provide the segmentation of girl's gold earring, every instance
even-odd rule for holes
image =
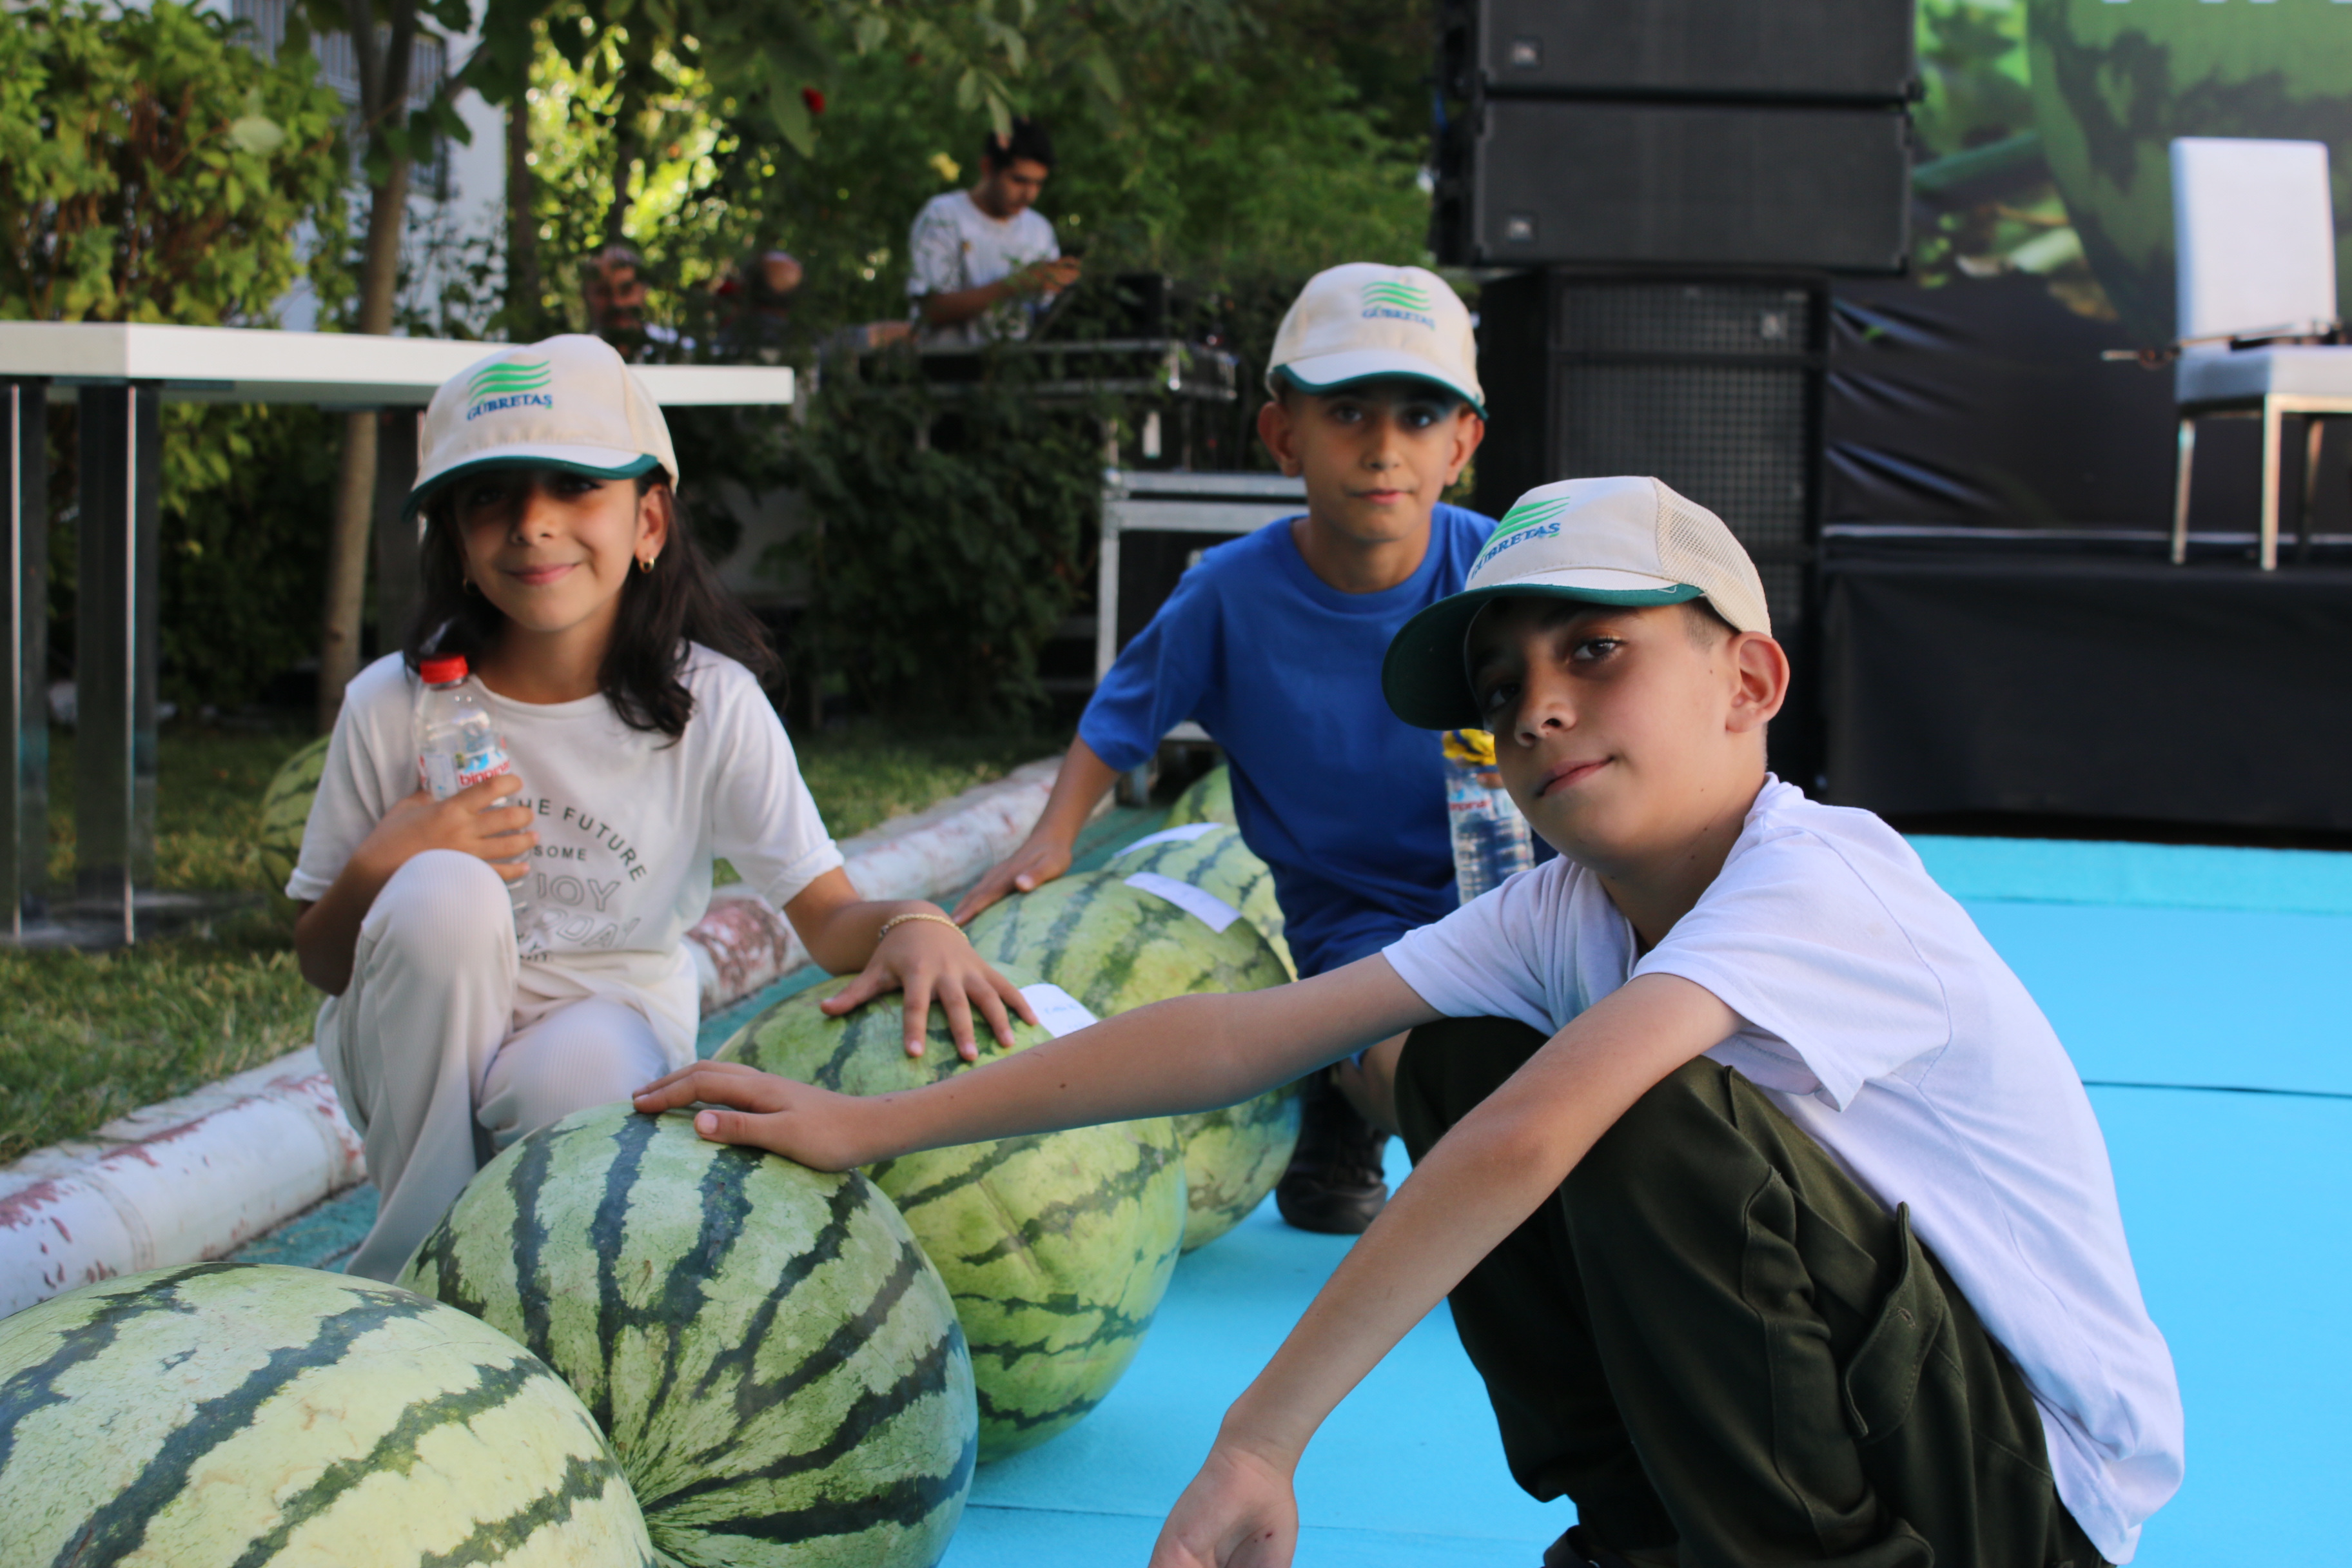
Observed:
[[[656,557],[640,557],[637,562],[641,574],[649,574],[653,569]]]
[[[463,591],[468,595],[478,595],[480,591],[477,584],[469,577],[461,579]]]

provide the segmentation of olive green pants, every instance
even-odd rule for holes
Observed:
[[[1621,1552],[1675,1547],[1680,1568],[1748,1568],[1818,1562],[1860,1568],[2091,1568],[2102,1561],[2054,1493],[2039,1415],[2020,1375],[1898,1210],[1890,1215],[1764,1095],[1739,1073],[1701,1057],[1654,1087],[1607,1131],[1559,1190],[1454,1289],[1450,1300],[1461,1341],[1486,1384],[1514,1479],[1538,1499],[1569,1496],[1588,1531]],[[1453,1019],[1413,1031],[1396,1070],[1402,1137],[1416,1161],[1522,1064],[1545,1037],[1516,1021]]]

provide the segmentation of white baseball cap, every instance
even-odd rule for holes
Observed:
[[[436,390],[419,426],[419,474],[404,508],[404,517],[415,517],[436,491],[460,475],[495,469],[548,468],[604,479],[635,478],[660,466],[675,486],[680,478],[671,438],[658,405],[611,345],[592,335],[566,334],[500,350],[454,376]]]
[[[1567,480],[1529,490],[1514,505],[1474,560],[1462,592],[1432,605],[1409,620],[1391,641],[1383,661],[1382,689],[1391,710],[1407,723],[1433,730],[1478,727],[1483,722],[1469,680],[1465,647],[1470,626],[1487,601],[1502,596],[1545,596],[1612,605],[1666,605],[1702,598],[1738,631],[1770,634],[1769,615],[1760,578],[1746,551],[1719,517],[1651,477],[1613,477]]]
[[[1433,383],[1462,397],[1484,416],[1483,393],[1476,374],[1476,345],[1468,310],[1448,285],[1426,268],[1352,262],[1327,269],[1310,279],[1280,323],[1265,377],[1269,390],[1279,393],[1283,382],[1314,395],[1376,378],[1405,377]]]

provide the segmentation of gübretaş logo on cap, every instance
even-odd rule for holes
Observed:
[[[552,396],[545,390],[552,380],[552,367],[548,362],[504,361],[484,367],[468,380],[467,391],[468,405],[466,416],[467,422],[486,413],[518,407],[552,408]]]
[[[1561,530],[1557,517],[1572,504],[1571,498],[1559,498],[1538,502],[1523,502],[1509,510],[1472,563],[1468,574],[1475,574],[1503,552],[1534,539],[1556,536]]]
[[[1391,319],[1411,321],[1434,331],[1436,323],[1432,313],[1433,304],[1426,290],[1413,282],[1403,279],[1381,279],[1366,284],[1361,290],[1362,314],[1365,319]]]

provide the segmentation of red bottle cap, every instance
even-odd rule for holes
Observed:
[[[431,685],[446,685],[464,680],[468,673],[467,662],[464,655],[446,655],[423,658],[419,664],[420,675],[425,682]]]

